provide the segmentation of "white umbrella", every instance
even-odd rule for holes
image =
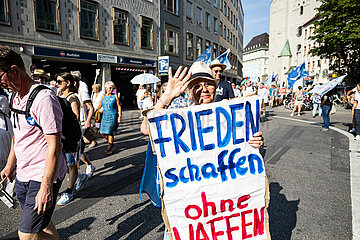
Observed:
[[[328,92],[335,88],[346,76],[347,75],[343,75],[328,82],[315,88],[312,92],[313,93],[318,93],[321,97],[327,93]]]
[[[156,83],[160,81],[160,79],[153,75],[148,73],[142,73],[144,74],[140,74],[134,77],[131,81],[132,84],[152,84]]]

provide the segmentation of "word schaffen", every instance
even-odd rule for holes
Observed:
[[[246,195],[239,197],[236,202],[230,199],[220,200],[218,207],[215,202],[208,201],[205,192],[201,192],[201,198],[202,202],[201,206],[195,205],[189,205],[185,208],[184,213],[185,217],[195,221],[190,221],[187,233],[181,236],[176,226],[172,227],[175,240],[187,239],[192,240],[196,240],[225,239],[232,240],[238,236],[242,239],[249,239],[253,237],[264,235],[265,231],[265,207],[249,209],[248,205],[248,201],[250,201],[251,195]],[[204,222],[196,222],[201,216],[208,219]],[[234,209],[241,209],[241,212],[233,213]],[[210,226],[210,231],[206,230],[205,226]],[[224,214],[222,214],[228,210],[228,214]],[[221,228],[221,224],[226,227]]]
[[[168,234],[175,240],[240,240],[244,239],[253,240],[259,240],[270,239],[267,219],[266,178],[264,161],[258,149],[251,146],[248,142],[259,130],[260,107],[258,98],[255,96],[243,99],[237,99],[177,109],[168,109],[160,111],[152,111],[148,113],[150,131],[157,158],[159,171],[163,182],[162,187],[162,199],[166,214],[164,218]]]

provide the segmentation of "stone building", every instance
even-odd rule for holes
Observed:
[[[287,83],[287,75],[297,66],[305,62],[306,69],[310,75],[304,82],[299,84],[322,83],[329,80],[328,60],[315,57],[310,55],[309,52],[315,45],[314,41],[308,39],[313,32],[313,22],[316,21],[316,8],[320,6],[321,2],[314,0],[273,0],[270,7],[269,61],[269,73],[272,72],[279,75],[279,81]]]
[[[106,0],[102,1],[84,0],[3,0],[0,9],[0,44],[10,45],[16,51],[20,52],[25,62],[29,72],[35,68],[41,68],[50,73],[52,78],[58,73],[62,71],[80,70],[83,76],[83,80],[90,86],[94,83],[97,69],[102,69],[99,81],[113,80],[119,89],[122,95],[123,104],[130,105],[133,101],[133,88],[129,80],[140,72],[155,72],[158,52],[159,13],[158,8],[159,0],[146,1],[142,0]]]
[[[264,81],[270,73],[268,71],[268,61],[269,55],[268,57],[269,47],[269,36],[266,32],[257,36],[253,37],[244,49],[243,60],[243,66],[244,78],[255,78],[257,81],[264,82]]]
[[[231,52],[229,59],[233,67],[225,72],[224,75],[228,81],[235,81],[241,78],[242,60],[242,50],[243,22],[244,14],[242,8],[241,1],[235,0],[206,0],[202,1],[188,0],[170,0],[161,4],[160,21],[161,42],[160,47],[160,56],[169,56],[169,64],[175,69],[180,66],[190,66],[197,58],[201,53],[211,45],[213,46],[213,59],[230,48]]]

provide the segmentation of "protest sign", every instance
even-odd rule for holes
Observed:
[[[260,105],[258,97],[254,96],[247,98],[237,98],[232,100],[183,108],[148,112],[150,131],[158,161],[158,165],[163,181],[163,202],[167,215],[165,222],[174,240],[227,239],[249,239],[253,240],[269,239],[266,208],[267,204],[266,197],[267,191],[265,169],[263,159],[258,149],[251,147],[247,142],[259,129]]]

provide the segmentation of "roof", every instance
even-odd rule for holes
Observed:
[[[290,47],[289,40],[287,40],[283,48],[278,57],[290,56],[291,57],[292,55]]]
[[[268,47],[269,45],[269,35],[267,33],[263,33],[259,35],[252,38],[250,42],[247,45],[244,50],[244,51],[248,51],[252,49],[254,49],[262,47]]]
[[[313,17],[305,23],[302,27],[306,27],[306,26],[311,24],[320,17],[317,16],[319,15],[316,15]]]

